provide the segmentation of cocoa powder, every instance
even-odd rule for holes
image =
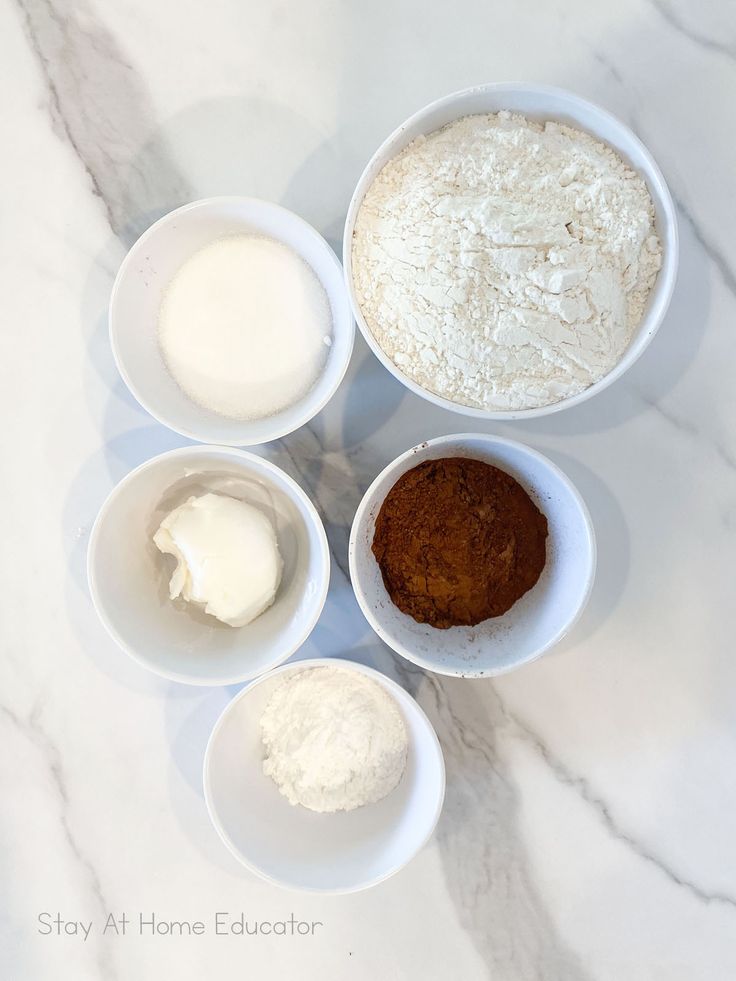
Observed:
[[[463,458],[447,458],[423,462],[399,478],[386,497],[377,517],[372,549],[380,567],[385,586],[395,606],[418,621],[441,629],[457,625],[472,625],[503,614],[538,581],[546,560],[547,520],[514,477],[482,461]]]

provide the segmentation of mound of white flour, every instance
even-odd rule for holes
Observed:
[[[354,282],[363,315],[382,349],[412,380],[435,393],[462,404],[489,409],[516,409],[546,405],[582,391],[611,370],[623,354],[638,324],[661,262],[661,246],[654,229],[654,209],[645,183],[613,150],[582,131],[556,123],[537,124],[518,114],[469,115],[411,143],[384,167],[366,193],[356,220],[352,256]]]

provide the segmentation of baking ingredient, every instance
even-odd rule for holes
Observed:
[[[511,475],[478,459],[445,458],[425,461],[402,475],[387,494],[376,520],[372,550],[378,562],[387,591],[394,604],[417,621],[439,628],[474,624],[503,614],[538,581],[546,561],[547,520],[520,484]]]
[[[291,802],[319,812],[347,811],[383,799],[398,785],[406,766],[408,739],[406,728],[397,703],[377,682],[356,670],[326,666],[311,668],[288,675],[272,693],[261,718],[262,739],[266,755],[263,766],[264,773],[273,779],[281,793]]]
[[[283,566],[273,525],[264,513],[249,503],[224,495],[208,493],[201,496],[193,496],[166,516],[152,539],[160,551],[176,557],[177,565],[170,581],[170,596],[172,600],[180,596],[188,602],[201,605],[206,613],[233,627],[245,626],[272,605],[281,579]]]
[[[182,265],[165,292],[159,314],[158,334],[160,348],[167,368],[186,395],[197,404],[229,418],[247,420],[263,418],[283,410],[309,393],[323,369],[331,340],[331,312],[327,294],[310,266],[288,246],[264,236],[238,235],[218,239],[197,252]]]
[[[380,346],[410,379],[432,392],[467,406],[506,411],[543,406],[580,392],[607,374],[621,358],[642,316],[661,261],[661,246],[654,228],[654,208],[645,183],[613,150],[586,133],[556,122],[536,123],[514,113],[468,115],[412,142],[380,171],[365,195],[356,219],[352,252],[353,279],[361,311]]]

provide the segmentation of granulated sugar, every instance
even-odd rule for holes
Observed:
[[[182,390],[196,404],[233,419],[265,418],[296,402],[310,390],[319,376],[327,357],[331,331],[331,312],[327,294],[312,269],[296,252],[280,242],[262,236],[238,235],[221,238],[197,252],[183,264],[165,292],[159,315],[159,343],[165,363]]]
[[[352,255],[353,277],[360,308],[372,333],[389,357],[415,382],[438,395],[472,407],[507,410],[544,406],[582,391],[611,371],[621,357],[639,323],[661,262],[661,246],[654,227],[654,208],[645,183],[613,150],[585,132],[554,122],[539,124],[508,112],[467,116],[411,143],[382,169],[366,193],[355,223]]]

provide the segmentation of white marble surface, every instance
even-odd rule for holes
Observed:
[[[384,0],[227,0],[180,4],[167,0],[4,0],[0,3],[3,97],[0,125],[3,417],[0,705],[0,962],[9,981],[281,978],[542,981],[731,981],[736,975],[736,739],[733,570],[736,553],[735,169],[736,15],[729,0],[696,4],[683,0],[518,0],[457,0],[450,4]],[[670,314],[653,345],[626,378],[589,403],[545,420],[487,427],[545,451],[576,480],[592,511],[600,541],[600,571],[591,604],[580,626],[556,653],[495,683],[448,680],[403,670],[362,621],[345,575],[347,532],[359,495],[383,463],[422,438],[474,427],[403,392],[359,342],[347,382],[314,424],[265,451],[306,486],[323,510],[335,559],[330,599],[305,654],[340,653],[374,662],[405,681],[437,724],[448,764],[448,802],[435,840],[402,874],[366,894],[327,899],[281,892],[252,878],[230,858],[208,823],[199,781],[209,727],[232,691],[183,688],[148,675],[119,653],[95,618],[86,589],[84,563],[89,527],[106,492],[135,464],[183,441],[154,423],[129,397],[114,370],[106,335],[106,305],[115,268],[136,234],[169,207],[206,194],[245,193],[279,200],[315,223],[336,245],[352,186],[376,143],[407,114],[437,96],[468,84],[511,77],[560,84],[600,102],[630,122],[657,156],[678,201],[683,242],[680,278]],[[210,924],[216,911],[244,912],[249,920],[304,919],[324,922],[311,938],[214,936]],[[187,938],[99,935],[106,914],[206,920],[207,935]],[[95,921],[89,938],[39,935],[37,914]]]

